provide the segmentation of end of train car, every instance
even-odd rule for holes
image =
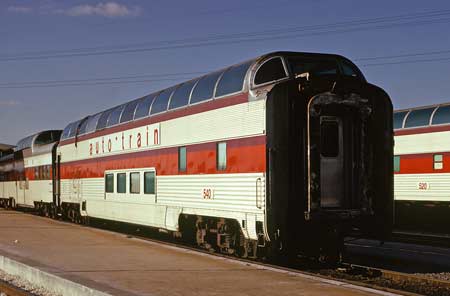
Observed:
[[[280,251],[292,254],[301,249],[303,253],[330,260],[336,260],[342,251],[344,236],[351,234],[368,236],[379,239],[387,239],[392,229],[393,196],[392,163],[391,159],[393,146],[391,117],[392,111],[392,104],[387,94],[381,89],[368,83],[357,77],[344,77],[337,75],[316,75],[309,73],[300,73],[297,79],[276,85],[268,94],[267,105],[267,145],[268,181],[267,202],[268,232],[271,240]]]

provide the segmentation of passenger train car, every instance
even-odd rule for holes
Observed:
[[[287,52],[275,52],[194,79],[72,122],[65,128],[56,149],[46,147],[47,160],[53,159],[52,168],[54,205],[62,215],[79,222],[89,217],[155,227],[207,248],[254,257],[270,254],[295,255],[301,253],[317,256],[335,256],[341,249],[343,237],[353,230],[382,237],[390,232],[392,221],[392,145],[392,104],[387,94],[381,89],[368,83],[358,68],[346,58],[336,55]],[[28,157],[35,157],[24,149],[25,170]],[[38,198],[45,209],[49,199]]]
[[[55,197],[52,176],[54,169],[56,146],[60,139],[61,131],[55,130],[41,132],[27,137],[20,141],[14,149],[13,153],[0,158],[0,182],[0,198],[0,202],[6,206],[32,207],[48,215],[52,213],[53,217],[56,213]]]
[[[450,104],[442,104],[395,111],[394,116],[395,141],[394,160],[395,184],[394,188],[395,204],[395,226],[400,230],[417,231],[440,234],[450,234],[450,217],[449,213],[450,201]]]

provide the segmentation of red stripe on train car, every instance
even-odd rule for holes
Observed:
[[[78,137],[77,141],[80,141],[102,136],[131,129],[142,126],[165,121],[186,116],[222,108],[248,102],[248,93],[244,93],[238,95],[226,98],[218,99],[202,103],[177,110],[169,111],[161,114],[119,125],[86,135]],[[62,146],[75,143],[75,138],[60,141],[60,146]]]
[[[405,155],[400,155],[400,171],[394,174],[429,174],[450,173],[450,152],[438,152],[436,153],[417,154]],[[443,155],[443,169],[434,169],[434,155],[437,154]]]
[[[191,145],[186,146],[187,156],[187,168],[186,172],[178,172],[178,147],[168,148],[116,155],[65,163],[61,163],[61,179],[96,178],[103,177],[106,170],[116,170],[149,167],[155,167],[158,175],[176,175],[238,173],[248,173],[265,172],[266,168],[266,149],[265,136],[259,136],[250,138],[238,139],[226,141],[227,145],[227,168],[224,170],[217,170],[216,165],[216,148],[217,142]]]

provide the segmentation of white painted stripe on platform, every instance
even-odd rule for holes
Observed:
[[[37,286],[44,287],[48,291],[59,295],[70,296],[112,296],[110,294],[93,289],[46,272],[40,270],[22,263],[0,255],[0,270],[1,270],[10,275],[17,276]]]

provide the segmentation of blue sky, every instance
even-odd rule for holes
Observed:
[[[396,109],[450,101],[450,40],[448,36],[450,20],[450,3],[446,1],[393,1],[307,0],[211,1],[151,0],[58,1],[54,0],[16,1],[1,0],[0,5],[0,142],[15,144],[20,138],[44,129],[62,129],[69,122],[182,81],[203,72],[216,69],[272,51],[281,50],[337,53],[347,56],[358,64],[369,81],[384,88],[392,98]],[[232,34],[243,34],[237,43]],[[366,58],[393,57],[373,60]],[[259,40],[248,41],[251,37]]]

